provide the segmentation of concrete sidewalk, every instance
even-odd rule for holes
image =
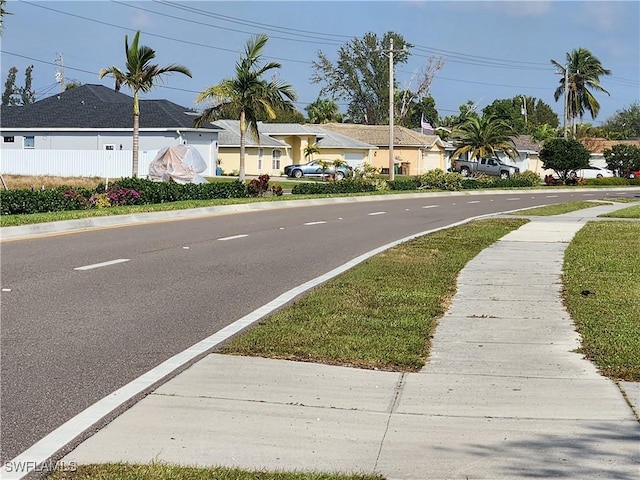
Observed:
[[[419,373],[404,374],[257,358],[209,355],[152,393],[63,458],[80,464],[119,461],[146,463],[156,461],[205,466],[221,465],[255,469],[307,470],[380,473],[390,479],[509,479],[546,478],[639,480],[640,476],[640,425],[617,384],[599,375],[593,365],[575,352],[579,339],[560,299],[562,261],[565,247],[588,218],[627,206],[611,205],[554,217],[539,217],[482,252],[463,269],[451,307],[439,323],[428,363]],[[626,383],[627,398],[639,405],[640,383]]]

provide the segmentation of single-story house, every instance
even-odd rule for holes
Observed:
[[[99,151],[111,153],[112,157],[132,156],[133,97],[101,85],[86,84],[51,96],[25,106],[1,106],[0,133],[2,138],[3,162],[3,173],[11,173],[7,169],[10,158],[20,151],[32,156],[45,152],[50,160],[56,158],[55,152],[66,152],[85,153]],[[210,125],[205,128],[194,128],[195,112],[167,100],[152,100],[140,99],[140,120],[139,149],[141,157],[138,175],[146,176],[149,162],[144,164],[142,160],[144,151],[154,152],[164,147],[182,144],[194,145],[210,167],[203,175],[215,175],[219,126]],[[58,156],[60,163],[79,156],[66,153]]]
[[[445,143],[436,135],[426,135],[401,126],[394,126],[394,163],[397,172],[406,175],[419,175],[436,168],[446,170]],[[366,125],[335,123],[329,123],[320,125],[324,129],[347,136],[377,147],[369,158],[369,163],[378,168],[384,173],[388,172],[389,166],[389,126],[383,125]]]
[[[622,140],[611,140],[603,138],[584,138],[580,140],[591,153],[590,163],[595,166],[606,168],[606,160],[604,157],[604,151],[611,148],[615,145],[621,144],[633,146],[640,148],[640,139]]]
[[[343,160],[353,167],[370,162],[371,152],[376,150],[376,146],[325,129],[321,126],[308,124],[274,123],[258,122],[259,141],[256,140],[251,132],[247,132],[245,143],[245,171],[247,175],[269,174],[271,176],[283,175],[284,166],[292,164],[303,163],[312,159],[306,156],[307,146],[316,145],[321,152],[313,154],[313,159]],[[226,174],[239,170],[240,133],[238,120],[218,120],[213,124],[222,129],[219,136],[219,154],[220,166]]]

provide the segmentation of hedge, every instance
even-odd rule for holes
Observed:
[[[61,186],[54,188],[39,190],[28,189],[18,190],[0,190],[0,215],[40,213],[98,208],[119,205],[153,204],[189,200],[200,200],[226,198],[243,198],[248,196],[246,185],[238,181],[200,184],[178,184],[174,182],[154,182],[149,180],[136,178],[120,179],[107,187],[102,183],[94,189]]]
[[[327,182],[301,183],[294,186],[292,190],[292,194],[334,194],[355,193],[376,191],[377,188],[375,184],[361,181],[341,180],[343,181]]]

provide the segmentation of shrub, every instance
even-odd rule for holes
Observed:
[[[278,185],[273,185],[271,188],[272,194],[276,196],[282,196],[283,194],[283,190],[282,186]]]
[[[530,183],[530,186],[536,186],[542,183],[542,179],[539,174],[530,170],[526,170],[526,171],[514,174],[512,178],[519,180],[525,181]]]
[[[90,207],[89,199],[94,192],[88,189],[80,187],[70,187],[62,186],[54,188],[35,190],[31,189],[15,190],[4,190],[0,191],[0,211],[2,215],[41,213],[70,210],[82,210]]]
[[[607,186],[633,185],[640,185],[640,179],[630,179],[619,177],[606,177],[602,178],[586,179],[586,185]]]
[[[412,179],[400,179],[392,181],[387,181],[388,186],[390,190],[399,191],[405,191],[416,190],[420,187],[420,182],[417,177]]]
[[[365,182],[354,180],[342,180],[344,181],[335,182],[301,183],[294,186],[292,190],[292,194],[335,194],[367,192],[376,191],[377,189],[375,184],[370,182]]]
[[[268,174],[263,174],[257,178],[250,181],[247,187],[247,191],[249,196],[254,197],[262,197],[269,189],[269,180],[270,178]]]
[[[137,178],[125,178],[115,182],[106,189],[104,183],[99,184],[95,189],[90,189],[78,187],[60,187],[38,190],[0,190],[0,211],[1,215],[41,213],[58,211],[79,210],[91,208],[105,208],[109,206],[163,203],[184,200],[204,200],[220,198],[242,198],[247,196],[247,186],[240,181],[228,182],[180,185],[174,182],[154,182],[149,180]]]
[[[452,191],[460,190],[462,187],[462,181],[464,177],[458,173],[447,173],[440,169],[434,169],[419,177],[420,184],[419,189],[436,189]]]

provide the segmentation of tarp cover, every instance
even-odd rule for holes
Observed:
[[[198,175],[206,170],[207,165],[198,150],[189,145],[178,145],[176,146],[165,147],[159,151],[154,160],[150,163],[148,176],[150,180],[161,182],[167,182],[171,180],[181,184],[192,183],[207,183],[206,179]]]

